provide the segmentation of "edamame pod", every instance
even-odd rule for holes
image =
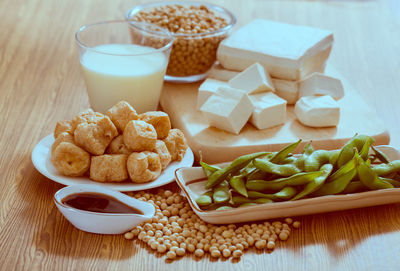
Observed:
[[[314,152],[314,148],[312,147],[311,142],[309,142],[304,146],[302,155],[299,157],[295,163],[296,167],[300,169],[300,170],[304,170],[304,162],[306,158]]]
[[[322,165],[328,163],[331,156],[330,152],[326,150],[319,150],[315,151],[306,158],[304,162],[304,170],[307,172],[317,171]]]
[[[294,196],[291,200],[297,200],[302,198],[316,191],[322,186],[323,186],[326,180],[332,171],[333,167],[333,165],[329,164],[325,164],[320,168],[323,173],[319,176],[314,179],[314,181],[309,182],[301,192]]]
[[[357,173],[360,180],[364,185],[373,190],[391,188],[395,187],[394,186],[384,180],[380,179],[376,173],[370,168],[358,154],[356,151],[356,163]]]
[[[274,154],[270,160],[270,162],[278,164],[290,154],[288,153],[292,153],[297,147],[300,144],[301,140],[300,138],[300,140],[285,147],[275,154]]]
[[[351,181],[348,185],[341,193],[342,194],[349,194],[362,191],[367,189],[364,184],[360,181]]]
[[[382,152],[378,149],[373,146],[371,146],[371,147],[374,152],[377,159],[383,163],[389,163],[390,161],[388,157]]]
[[[247,154],[249,155],[244,155],[234,160],[231,164],[224,168],[216,171],[209,176],[208,180],[205,185],[206,189],[208,189],[217,185],[225,179],[228,175],[237,171],[248,164],[249,162],[258,157],[268,154],[268,152],[256,152],[258,153]]]
[[[383,163],[372,167],[372,171],[373,171],[379,176],[381,176],[388,175],[388,174],[400,171],[400,160],[394,160],[394,161],[387,163]]]
[[[219,167],[214,165],[210,165],[202,161],[200,161],[200,165],[201,165],[206,176],[207,177],[211,176],[211,174],[212,174],[216,171],[222,169]]]
[[[304,185],[310,182],[323,173],[321,170],[316,172],[301,172],[286,178],[282,178],[269,181],[259,180],[248,180],[246,183],[246,188],[249,190],[259,191],[272,190],[279,190],[287,186],[291,186]]]
[[[314,193],[313,192],[313,196],[317,196],[332,195],[340,193],[344,191],[349,184],[354,178],[357,174],[357,171],[355,167],[349,171],[343,174],[342,175],[331,182],[323,184],[321,188]]]
[[[340,167],[342,166],[352,159],[354,155],[354,148],[356,148],[358,152],[360,152],[365,143],[369,137],[370,136],[356,134],[356,135],[349,140],[342,148],[340,151],[339,156],[337,162],[337,166]]]
[[[246,190],[245,184],[244,177],[238,176],[234,176],[230,178],[229,183],[230,185],[235,191],[243,196],[248,197],[247,188]]]
[[[265,198],[270,199],[274,201],[283,200],[287,200],[291,198],[296,195],[297,191],[296,189],[290,186],[286,186],[281,190],[273,194],[267,194],[256,191],[248,191],[248,197],[251,198],[255,199],[258,198]]]
[[[259,169],[266,172],[277,175],[282,176],[288,177],[300,172],[302,171],[295,166],[296,165],[290,164],[276,164],[264,159],[259,159],[255,158],[253,162],[254,166]]]
[[[245,197],[239,196],[234,196],[233,198],[232,196],[231,204],[235,205],[236,206],[241,205],[247,203],[262,204],[266,203],[270,203],[274,202],[270,199],[266,198],[264,198],[250,199]]]
[[[213,189],[213,202],[217,204],[222,203],[228,202],[230,198],[229,187],[229,183],[225,180]]]
[[[201,207],[210,205],[212,202],[213,191],[209,190],[211,191],[207,191],[200,196],[196,199],[196,203]]]

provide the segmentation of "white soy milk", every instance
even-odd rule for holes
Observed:
[[[153,48],[130,44],[107,44],[94,47],[93,50],[88,50],[81,56],[81,64],[84,77],[91,106],[96,111],[104,113],[111,107],[121,100],[125,100],[133,106],[138,113],[142,113],[148,111],[156,110],[158,104],[168,60],[166,56],[163,52],[158,52]],[[141,54],[137,55],[132,56],[132,54]]]

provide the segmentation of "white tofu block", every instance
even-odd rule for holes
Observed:
[[[298,99],[299,89],[299,81],[293,81],[280,79],[272,78],[273,85],[275,86],[275,94],[284,99],[287,101],[287,104],[291,105],[296,103]]]
[[[285,123],[286,119],[286,106],[287,102],[283,99],[271,92],[266,92],[248,96],[253,103],[254,109],[250,121],[256,128],[260,129],[264,129],[279,125]]]
[[[228,70],[223,68],[220,64],[217,64],[212,67],[209,72],[208,77],[211,78],[218,80],[224,81],[228,81],[232,78],[239,74],[239,71]]]
[[[252,114],[254,107],[247,94],[241,90],[228,87],[220,87],[214,95],[210,96],[200,109],[205,117],[206,117],[210,125],[220,129],[231,133],[238,134],[247,122]]]
[[[254,63],[236,76],[229,80],[229,85],[234,88],[245,90],[249,94],[253,94],[268,91],[275,91],[271,78],[266,70],[258,63]]]
[[[197,103],[197,109],[201,109],[200,108],[208,98],[218,90],[218,88],[222,86],[227,87],[229,83],[213,79],[207,78],[200,86],[198,90]]]
[[[342,83],[339,79],[325,75],[321,73],[314,73],[304,80],[300,81],[299,88],[299,97],[318,95],[328,95],[336,100],[341,99],[344,95],[344,89]]]
[[[329,95],[323,96],[306,96],[299,99],[296,104],[294,110],[297,117],[300,122],[304,125],[312,127],[324,127],[337,126],[339,122],[340,116],[340,108],[337,102]]]
[[[271,77],[289,80],[302,80],[308,75],[316,71],[321,70],[329,56],[333,43],[333,35],[331,31],[305,26],[293,25],[262,19],[256,19],[238,29],[220,43],[217,53],[217,58],[219,62],[224,68],[234,70],[240,71],[257,62],[264,66],[269,73]]]

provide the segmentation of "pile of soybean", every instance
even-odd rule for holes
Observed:
[[[205,186],[207,191],[196,200],[197,204],[204,210],[220,210],[253,205],[285,201],[292,201],[306,198],[340,194],[346,194],[372,190],[400,187],[400,160],[390,161],[384,153],[372,146],[374,138],[364,135],[355,135],[339,150],[314,150],[311,142],[305,145],[301,155],[292,155],[302,140],[300,140],[285,147],[277,152],[260,152],[241,156],[224,168],[200,162],[207,179]]]

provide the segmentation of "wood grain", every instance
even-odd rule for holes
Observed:
[[[74,34],[80,26],[97,21],[122,18],[125,11],[134,5],[146,1],[71,0],[67,1],[55,0],[28,1],[20,0],[1,0],[0,5],[0,147],[1,151],[0,168],[1,175],[0,188],[0,270],[211,270],[289,270],[398,270],[400,247],[400,205],[396,204],[339,212],[300,217],[302,228],[293,232],[288,242],[280,242],[273,253],[250,250],[239,261],[203,259],[199,260],[191,256],[170,262],[163,256],[154,253],[140,243],[125,240],[121,235],[97,235],[79,231],[63,218],[52,202],[52,196],[61,186],[42,176],[33,167],[30,156],[32,150],[37,142],[52,131],[57,120],[69,119],[75,114],[89,105],[80,71]],[[392,145],[400,148],[400,110],[398,106],[400,85],[398,51],[400,47],[400,22],[392,18],[396,14],[384,0],[356,1],[259,1],[219,0],[214,2],[230,9],[238,17],[238,26],[258,17],[327,28],[334,32],[335,44],[329,62],[343,74],[369,105],[375,109],[389,131]]]

